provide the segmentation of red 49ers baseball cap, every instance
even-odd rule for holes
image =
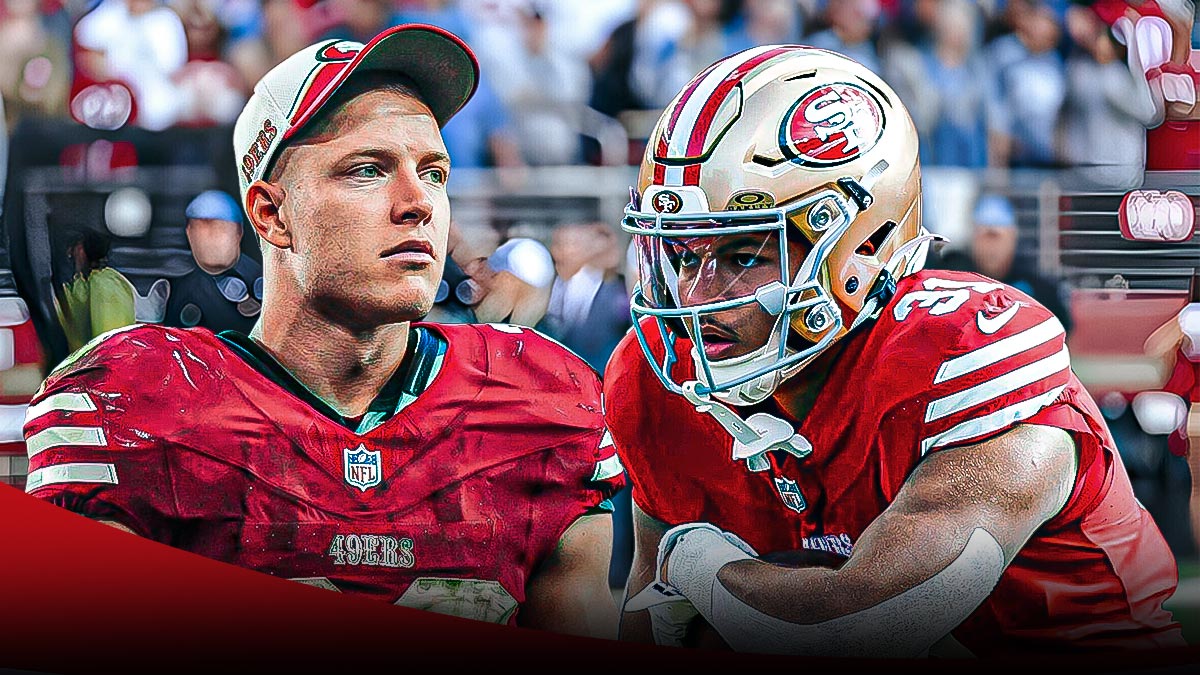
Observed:
[[[387,29],[366,44],[345,40],[327,40],[301,50],[272,69],[255,85],[254,92],[236,121],[233,137],[243,208],[249,186],[262,177],[284,143],[313,118],[353,73],[370,71],[394,73],[405,78],[414,85],[441,127],[473,96],[478,82],[478,66],[475,56],[460,38],[437,27],[419,24],[404,24]]]

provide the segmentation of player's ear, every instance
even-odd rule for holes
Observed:
[[[261,239],[280,249],[288,250],[292,249],[292,234],[289,225],[282,216],[280,209],[285,193],[281,186],[261,180],[252,184],[247,191],[247,213],[251,224]]]

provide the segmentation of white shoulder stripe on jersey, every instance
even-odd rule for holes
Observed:
[[[930,422],[967,409],[994,399],[1050,376],[1069,368],[1069,354],[1065,344],[1057,353],[1011,371],[1003,375],[969,388],[930,402],[925,415],[925,421]]]
[[[595,469],[590,481],[593,482],[604,480],[620,475],[625,470],[618,456],[614,454],[610,457],[601,461],[596,464]]]
[[[1058,319],[1052,316],[1041,323],[1022,332],[1006,337],[944,362],[939,369],[934,379],[935,385],[975,371],[1020,353],[1041,345],[1064,334],[1064,329]]]
[[[93,483],[118,484],[117,473],[114,465],[107,463],[69,463],[49,466],[38,469],[29,474],[26,485],[27,494],[48,485],[67,483]]]
[[[607,428],[602,437],[599,447],[601,449],[615,445],[615,443],[611,433]]]
[[[1065,384],[1032,398],[1006,407],[984,416],[965,421],[939,434],[922,440],[921,445],[921,455],[924,456],[930,449],[997,431],[1032,416],[1055,400],[1065,388]]]
[[[47,428],[27,438],[26,443],[28,457],[32,458],[48,449],[61,446],[83,446],[102,447],[108,444],[102,428],[93,426],[79,427],[56,426]]]
[[[54,394],[29,407],[24,418],[26,423],[51,412],[85,412],[96,411],[97,407],[89,395],[85,393],[65,392]]]

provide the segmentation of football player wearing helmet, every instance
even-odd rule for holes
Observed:
[[[632,305],[637,324],[612,357],[605,378],[608,426],[633,482],[636,551],[622,621],[622,637],[686,645],[699,615],[734,649],[853,656],[922,654],[948,636],[977,655],[1015,651],[1124,649],[1182,645],[1181,631],[1161,605],[1178,583],[1174,560],[1154,522],[1137,501],[1101,414],[1071,371],[1062,325],[1033,298],[976,274],[922,270],[931,236],[922,228],[917,136],[897,95],[876,75],[843,55],[799,46],[764,46],[728,57],[696,76],[670,104],[653,131],[622,227],[633,235],[641,272]],[[804,564],[804,552],[834,558],[824,565]]]
[[[235,127],[243,205],[263,247],[264,279],[262,317],[249,335],[145,325],[107,335],[75,354],[50,376],[28,410],[25,433],[31,464],[28,493],[136,534],[207,556],[320,587],[469,618],[599,636],[615,634],[616,609],[607,582],[612,527],[606,500],[621,486],[623,469],[604,433],[599,378],[583,361],[531,330],[513,326],[416,323],[432,306],[445,261],[450,217],[446,186],[450,166],[439,128],[470,98],[478,76],[474,57],[459,39],[434,27],[407,25],[389,29],[367,44],[330,40],[301,50],[263,77]]]

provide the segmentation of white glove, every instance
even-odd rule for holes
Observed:
[[[656,644],[666,646],[682,646],[691,622],[700,614],[688,599],[660,580],[656,574],[656,579],[639,593],[628,600],[625,605],[625,611],[629,612],[647,610],[650,615],[653,636]]]
[[[700,613],[689,599],[667,580],[672,554],[688,533],[696,534],[701,531],[715,535],[735,546],[738,552],[747,556],[756,556],[754,549],[738,536],[707,523],[688,523],[676,526],[667,531],[660,540],[657,554],[655,580],[636,595],[630,598],[625,605],[625,611],[649,610],[655,641],[659,645],[681,646],[691,623]],[[716,565],[711,571],[713,576],[725,563],[744,556],[732,557],[725,553],[718,551],[719,558],[710,562]],[[694,560],[687,560],[684,565],[684,574],[714,565],[696,565]]]

